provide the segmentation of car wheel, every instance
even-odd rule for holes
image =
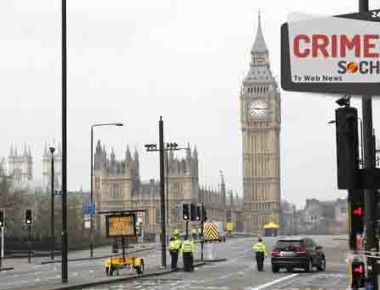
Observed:
[[[320,264],[321,265],[318,265],[317,269],[320,271],[324,271],[326,268],[326,262],[325,257],[322,257]]]
[[[312,262],[312,261],[310,258],[308,262],[305,266],[305,272],[311,272],[313,267]]]
[[[273,273],[277,273],[279,271],[279,267],[277,265],[273,265],[272,263],[272,271]]]

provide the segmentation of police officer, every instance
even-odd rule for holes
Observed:
[[[183,256],[184,272],[191,272],[194,270],[193,263],[193,258],[195,247],[194,241],[192,239],[188,238],[182,243],[181,249],[182,255]]]
[[[258,271],[264,271],[263,266],[264,262],[264,258],[267,252],[267,250],[266,246],[263,242],[262,238],[260,236],[257,243],[253,245],[252,249],[256,252],[256,259],[257,267]]]
[[[106,275],[109,276],[111,264],[111,258],[107,258],[104,262],[103,265],[106,271]]]
[[[172,270],[176,270],[179,268],[177,267],[178,257],[179,252],[182,243],[179,237],[179,232],[175,231],[175,236],[170,239],[169,246],[169,252],[171,256],[171,268]]]

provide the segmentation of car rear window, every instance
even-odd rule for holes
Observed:
[[[277,249],[282,250],[293,250],[300,248],[302,245],[302,241],[298,240],[279,240],[281,241],[277,241],[276,246]]]

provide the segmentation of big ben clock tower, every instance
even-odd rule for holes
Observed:
[[[240,98],[241,123],[243,142],[243,203],[244,213],[243,220],[245,232],[255,232],[263,227],[265,223],[273,222],[278,224],[280,211],[280,146],[281,102],[280,95],[277,84],[270,70],[269,57],[268,51],[262,32],[260,16],[259,15],[258,27],[256,37],[251,52],[251,59],[249,71],[243,82]]]

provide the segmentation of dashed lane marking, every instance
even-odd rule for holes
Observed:
[[[284,277],[267,283],[259,286],[257,287],[251,288],[248,290],[259,290],[264,289],[268,287],[281,282],[295,277],[299,275],[298,273],[296,274],[294,274],[287,276]]]

